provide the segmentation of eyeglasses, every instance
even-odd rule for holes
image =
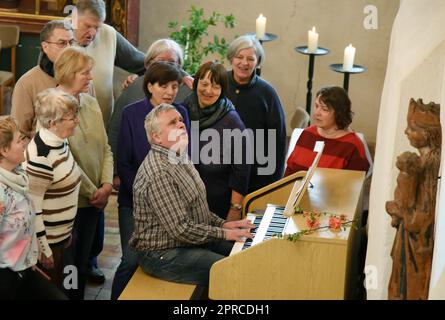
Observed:
[[[67,47],[69,44],[69,46],[73,46],[74,45],[76,41],[73,39],[69,39],[71,40],[60,40],[56,42],[44,41],[45,42],[51,44],[55,44],[57,47],[62,49],[63,48]]]
[[[64,121],[70,121],[74,123],[78,122],[79,120],[79,116],[77,113],[74,117],[70,118],[62,118],[59,120]]]

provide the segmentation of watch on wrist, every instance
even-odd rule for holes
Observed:
[[[230,208],[238,211],[242,210],[243,207],[242,204],[236,203],[231,203]]]

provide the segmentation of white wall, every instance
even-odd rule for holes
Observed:
[[[391,40],[387,71],[380,110],[377,137],[377,144],[370,198],[368,244],[366,265],[368,269],[368,299],[386,299],[388,283],[392,269],[392,261],[390,254],[394,239],[395,229],[391,227],[390,217],[385,210],[385,202],[392,199],[398,171],[395,167],[395,158],[405,150],[417,151],[410,146],[404,132],[407,124],[406,119],[409,101],[411,97],[415,99],[422,98],[425,103],[433,102],[441,103],[445,96],[445,22],[443,18],[445,14],[445,2],[441,0],[430,0],[427,5],[423,2],[415,0],[401,0],[400,9],[394,23]],[[445,298],[445,277],[443,276],[445,261],[439,257],[445,257],[445,242],[437,237],[445,235],[436,234],[430,298]],[[445,225],[445,209],[437,210],[436,231],[444,230],[437,227]],[[442,107],[441,114],[441,122],[445,123],[444,111]],[[442,208],[445,204],[442,198]]]
[[[398,0],[278,0],[274,1],[266,0],[197,0],[193,1],[179,0],[142,0],[141,4],[140,27],[140,49],[145,51],[152,42],[159,38],[168,37],[171,31],[167,27],[169,21],[187,21],[189,7],[193,4],[198,7],[203,7],[207,16],[214,10],[225,15],[233,13],[236,19],[237,28],[230,30],[222,28],[211,31],[211,36],[216,33],[230,40],[237,35],[255,31],[255,20],[260,13],[267,17],[267,31],[279,35],[278,40],[265,44],[266,60],[262,75],[267,80],[272,83],[278,92],[285,108],[288,124],[296,106],[305,107],[308,57],[295,52],[294,47],[307,44],[307,31],[315,25],[319,34],[319,46],[331,49],[330,55],[316,58],[313,89],[313,94],[323,85],[332,84],[342,86],[343,76],[330,70],[329,64],[343,62],[343,49],[351,42],[357,50],[355,63],[366,66],[369,70],[362,74],[351,76],[349,90],[355,113],[353,128],[364,133],[371,147],[375,141],[379,108],[384,76],[386,69],[390,30],[399,4]],[[365,5],[375,5],[378,11],[378,30],[366,30],[362,24],[366,16],[363,12]],[[288,136],[292,132],[288,129]]]

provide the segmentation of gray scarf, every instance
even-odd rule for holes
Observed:
[[[235,110],[234,106],[230,100],[225,97],[221,97],[211,106],[204,108],[200,108],[198,101],[198,98],[195,92],[194,92],[188,96],[184,102],[187,105],[191,121],[199,121],[199,129],[202,130],[211,127],[222,118],[230,111]]]

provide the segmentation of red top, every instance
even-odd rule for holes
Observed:
[[[314,125],[305,129],[301,134],[292,153],[287,161],[287,167],[284,175],[287,176],[298,171],[307,171],[315,158],[316,154],[313,150],[315,146],[316,141],[325,141],[324,150],[317,167],[343,169],[366,171],[369,169],[369,165],[363,144],[359,137],[353,132],[347,134],[339,138],[333,139],[323,138],[317,131],[317,127]]]

